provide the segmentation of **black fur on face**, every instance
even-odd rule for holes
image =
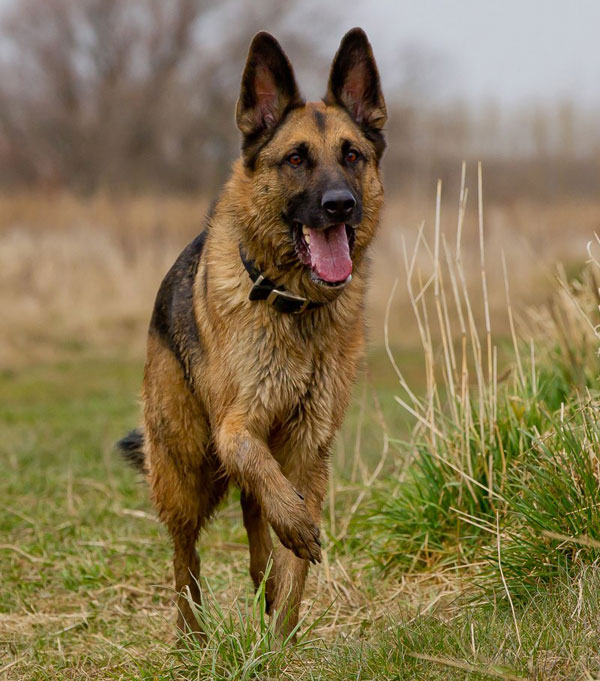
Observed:
[[[304,188],[293,195],[289,200],[283,216],[284,221],[292,228],[298,224],[317,229],[325,229],[335,224],[342,222],[350,226],[358,225],[362,219],[362,200],[360,186],[353,187],[342,177],[333,174],[328,176],[323,172],[318,174],[308,182]],[[333,216],[323,208],[323,198],[327,196],[328,192],[346,192],[353,197],[355,204],[350,212],[339,216]]]

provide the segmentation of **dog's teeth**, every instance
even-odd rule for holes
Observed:
[[[310,236],[309,234],[305,234],[304,237],[304,239],[307,245],[310,245]]]
[[[307,226],[305,225],[303,225],[302,228],[303,233],[305,236],[309,235],[309,230]]]

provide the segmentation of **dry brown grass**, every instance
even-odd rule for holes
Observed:
[[[141,353],[153,299],[161,278],[184,245],[201,230],[208,202],[204,197],[169,196],[115,197],[104,195],[81,199],[67,194],[36,194],[0,196],[0,304],[3,315],[3,332],[0,338],[0,365],[7,367],[26,361],[51,358],[91,347],[95,353],[116,350]],[[557,259],[573,266],[581,263],[586,243],[600,227],[600,203],[580,203],[564,201],[550,205],[521,201],[508,204],[484,205],[489,270],[488,277],[491,310],[504,308],[504,289],[500,251],[506,254],[513,298],[518,307],[543,300],[553,278]],[[383,227],[374,250],[370,306],[371,334],[375,342],[381,341],[385,306],[395,278],[404,278],[403,243],[410,253],[422,222],[426,234],[434,232],[433,200],[422,205],[393,195],[388,198]],[[416,331],[405,292],[395,299],[390,334],[398,344],[412,345]],[[463,255],[466,272],[478,277],[477,209],[474,201],[470,199],[464,224]],[[444,232],[453,236],[457,196],[447,196],[450,210],[442,210]],[[430,266],[425,258],[422,264],[424,277]]]
[[[207,206],[206,200],[174,197],[146,197],[119,199],[105,196],[83,199],[67,195],[25,195],[0,198],[0,302],[4,315],[0,351],[3,364],[52,356],[90,345],[97,351],[114,351],[115,346],[141,350],[155,292],[166,271],[184,244],[201,230]]]

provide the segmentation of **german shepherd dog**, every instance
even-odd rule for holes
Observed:
[[[243,519],[249,541],[250,571],[255,587],[264,578],[271,555],[273,563],[265,586],[268,612],[277,613],[276,628],[283,637],[294,631],[309,564],[321,561],[319,521],[327,486],[330,445],[342,422],[364,347],[364,313],[367,278],[367,250],[376,231],[383,198],[378,166],[385,146],[382,129],[387,118],[373,51],[363,30],[356,28],[346,34],[333,61],[326,95],[322,101],[305,103],[299,94],[291,65],[277,41],[269,33],[259,32],[251,43],[236,111],[237,124],[243,136],[242,153],[207,220],[205,230],[182,252],[160,285],[150,323],[143,386],[143,425],[118,443],[123,455],[145,474],[158,515],[167,527],[174,545],[174,569],[180,629],[202,634],[189,599],[200,604],[198,537],[232,482],[240,488]],[[282,544],[274,548],[269,526]]]

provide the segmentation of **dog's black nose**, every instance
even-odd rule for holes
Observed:
[[[331,217],[342,220],[349,216],[356,204],[356,200],[352,193],[346,189],[333,189],[325,192],[322,197],[321,206],[327,213]]]

